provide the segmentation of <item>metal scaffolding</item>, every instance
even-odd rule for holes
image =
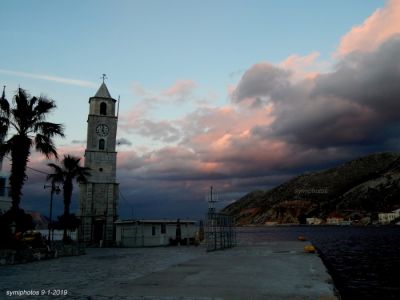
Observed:
[[[236,246],[236,235],[233,217],[229,215],[221,213],[216,213],[215,206],[217,199],[213,194],[213,187],[211,187],[210,196],[207,198],[209,205],[206,221],[206,229],[205,236],[207,248],[207,251],[212,251],[224,249],[229,248]]]

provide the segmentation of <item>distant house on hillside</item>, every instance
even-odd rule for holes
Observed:
[[[194,241],[198,229],[195,221],[189,220],[179,220],[179,226],[177,220],[121,220],[115,222],[116,228],[116,238],[117,246],[124,247],[136,247],[159,246],[164,246],[169,245],[171,240],[176,240],[177,231],[177,227],[180,226],[180,231],[182,243],[188,244],[190,241]]]
[[[378,215],[378,219],[380,224],[388,224],[390,223],[396,219],[400,217],[400,209],[398,209],[388,213],[379,213]]]
[[[351,225],[351,221],[348,221],[344,220],[344,218],[341,214],[337,212],[332,212],[334,213],[329,214],[326,220],[326,224],[329,225]]]
[[[309,225],[318,225],[322,224],[322,222],[323,220],[319,218],[313,217],[309,217],[311,218],[306,218],[306,223]]]

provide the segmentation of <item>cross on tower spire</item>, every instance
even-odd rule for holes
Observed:
[[[107,74],[102,74],[101,80],[102,78],[104,84],[105,79],[107,79],[109,78],[105,75]]]

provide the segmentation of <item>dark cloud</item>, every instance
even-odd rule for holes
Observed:
[[[131,146],[132,144],[130,141],[124,138],[120,138],[116,140],[118,146],[119,145],[124,145]]]
[[[343,58],[339,63],[335,72],[318,77],[316,81],[316,86],[313,92],[312,96],[331,96],[342,99],[346,99],[359,105],[367,107],[379,113],[383,119],[397,118],[400,106],[400,35],[398,35],[383,43],[376,51],[370,52],[354,52]]]
[[[239,84],[232,100],[239,103],[250,98],[255,103],[260,103],[259,99],[265,99],[274,105],[274,115],[276,119],[272,125],[264,126],[256,126],[252,128],[252,134],[260,138],[275,138],[284,140],[291,144],[299,144],[305,147],[315,147],[319,148],[351,146],[358,145],[363,146],[383,144],[397,132],[392,128],[398,128],[400,117],[400,54],[400,38],[396,36],[383,44],[376,50],[372,52],[354,52],[343,58],[337,65],[335,71],[327,74],[317,76],[314,81],[305,81],[297,83],[289,83],[288,74],[267,64],[259,64],[254,66],[246,72]]]
[[[86,144],[86,140],[72,140],[71,143],[74,144]]]
[[[249,70],[245,72],[232,96],[232,101],[235,103],[239,103],[247,99],[251,99],[253,107],[265,103],[271,99],[279,99],[286,93],[286,89],[290,86],[289,79],[289,72],[274,66],[268,63],[260,63],[255,65]]]

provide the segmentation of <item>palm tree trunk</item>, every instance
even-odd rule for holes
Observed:
[[[18,210],[22,194],[22,188],[24,183],[26,179],[26,168],[30,151],[31,142],[28,137],[23,138],[15,139],[13,146],[14,149],[11,152],[12,159],[10,177],[11,194],[12,202],[12,210]]]

